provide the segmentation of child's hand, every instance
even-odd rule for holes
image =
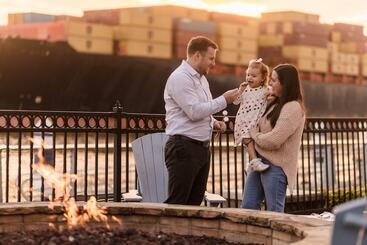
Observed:
[[[266,97],[272,96],[273,95],[273,91],[271,86],[267,86],[265,89],[265,92],[264,93]]]
[[[275,98],[274,93],[273,95],[273,90],[271,86],[267,86],[267,88],[265,88],[265,90],[264,94],[267,100],[271,100]]]
[[[244,93],[243,92],[246,88],[248,84],[248,83],[249,82],[245,81],[241,83],[239,87],[240,94]]]

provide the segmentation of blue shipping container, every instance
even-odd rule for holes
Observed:
[[[51,15],[36,13],[24,13],[24,23],[32,23],[49,22],[54,22],[55,20],[55,16]]]

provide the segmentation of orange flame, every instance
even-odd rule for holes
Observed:
[[[72,187],[71,184],[77,180],[77,175],[64,173],[64,174],[57,173],[52,165],[45,163],[45,159],[42,153],[44,148],[44,143],[45,142],[41,141],[41,146],[37,152],[37,155],[39,159],[39,163],[33,165],[34,170],[38,172],[45,180],[50,186],[55,189],[55,198],[53,201],[51,195],[49,200],[52,200],[49,205],[52,210],[55,204],[62,204],[65,210],[64,217],[66,218],[69,229],[78,225],[83,225],[90,220],[94,220],[98,222],[104,222],[107,228],[110,228],[108,223],[107,212],[105,208],[98,207],[96,199],[93,195],[84,206],[81,213],[76,203],[74,198],[70,196],[70,192]]]

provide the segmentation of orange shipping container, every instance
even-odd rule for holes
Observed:
[[[107,54],[111,55],[113,52],[113,42],[111,38],[111,40],[105,39],[91,38],[79,37],[75,36],[71,36],[67,38],[67,41],[71,47],[73,47],[76,51],[81,52],[88,53],[103,54]]]
[[[340,63],[332,62],[330,65],[330,69],[331,73],[339,75],[341,75],[345,74],[345,65]]]
[[[186,59],[187,55],[187,46],[185,45],[173,45],[173,55],[175,58],[182,59]]]
[[[169,16],[171,17],[180,18],[185,17],[189,17],[189,8],[178,6],[167,5],[163,5],[161,6],[154,6],[150,7],[151,13],[155,15]]]
[[[169,16],[169,17],[180,18],[184,17],[185,18],[190,18],[196,20],[200,20],[205,21],[209,20],[210,13],[208,11],[200,9],[190,8],[179,6],[168,5],[164,5],[162,6],[154,6],[150,7],[150,12],[156,15]]]
[[[277,35],[259,35],[258,42],[259,47],[267,47],[282,46],[284,43],[284,36],[279,34]]]
[[[147,27],[153,28],[170,29],[172,28],[172,18],[168,16],[156,14],[151,13],[150,8],[127,8],[123,9],[102,10],[90,11],[84,11],[84,18],[89,22],[100,23],[112,25],[129,25]]]
[[[171,18],[167,16],[155,15],[148,13],[141,12],[137,12],[125,10],[121,10],[120,15],[119,23],[117,24],[124,25],[131,25],[147,27],[155,28],[168,29],[172,29],[172,20]]]
[[[336,43],[332,42],[328,42],[327,47],[329,52],[332,53],[338,53],[339,51],[339,45]]]
[[[256,53],[240,52],[230,51],[222,50],[218,52],[218,62],[222,64],[239,65],[247,65],[250,60],[258,57]]]
[[[341,34],[340,32],[335,31],[331,31],[330,34],[330,39],[332,42],[336,42],[337,43],[341,42],[342,39]]]
[[[138,27],[130,26],[117,26],[113,28],[114,33],[114,37],[112,37],[116,40],[130,40],[149,41],[156,42],[165,43],[169,44],[172,43],[172,31],[170,30],[161,29],[153,28]]]
[[[297,67],[300,71],[313,72],[323,73],[327,73],[328,69],[328,62],[325,60],[320,60],[305,58],[298,58],[296,64],[297,62]]]
[[[258,29],[256,26],[248,25],[242,25],[226,23],[218,23],[217,26],[217,32],[219,36],[231,37],[248,39],[255,40],[257,39],[258,35]]]
[[[364,65],[367,65],[367,53],[363,54],[360,56],[361,63]]]
[[[135,56],[139,56],[157,58],[165,58],[167,59],[172,57],[171,45],[167,44],[154,43],[150,42],[132,41],[120,41],[119,44],[119,54],[122,55]]]
[[[283,56],[289,58],[307,58],[321,60],[327,60],[328,58],[328,52],[327,48],[319,48],[319,47],[296,45],[298,46],[283,46]]]
[[[359,65],[357,64],[346,64],[345,67],[345,74],[347,75],[354,76],[358,76],[359,74]]]
[[[319,23],[319,15],[312,14],[299,12],[295,11],[281,11],[277,12],[272,12],[262,13],[262,20],[265,21],[296,21],[314,23]]]
[[[8,25],[19,24],[24,24],[23,14],[21,13],[15,13],[13,14],[8,14]]]
[[[82,36],[88,36],[97,38],[101,38],[112,39],[113,37],[113,28],[107,25],[97,24],[93,24],[84,22],[70,21],[66,21],[64,22],[63,22],[65,26],[67,35]]]
[[[359,64],[359,55],[357,54],[345,54],[346,60],[344,61],[348,64],[355,65],[355,64]]]
[[[330,62],[333,63],[339,63],[343,64],[346,63],[347,59],[347,55],[344,53],[336,52],[338,53],[330,53]]]
[[[186,46],[189,41],[191,38],[199,35],[203,35],[202,33],[192,32],[176,31],[174,32],[173,33],[173,42],[175,46],[177,45],[181,45]],[[208,35],[206,34],[205,36],[216,42],[216,37],[213,35],[214,36]]]
[[[361,72],[362,76],[367,77],[367,64],[365,64],[361,66]]]
[[[340,45],[339,48],[341,52],[352,53],[363,53],[367,51],[366,46],[364,42],[343,42],[338,45]]]
[[[256,53],[257,51],[257,42],[254,40],[247,40],[239,38],[229,38],[219,37],[218,40],[218,44],[220,49],[223,50],[246,51],[252,53]]]

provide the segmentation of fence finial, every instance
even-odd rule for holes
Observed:
[[[115,104],[113,108],[113,112],[122,112],[123,110],[123,109],[119,100],[116,100]]]

